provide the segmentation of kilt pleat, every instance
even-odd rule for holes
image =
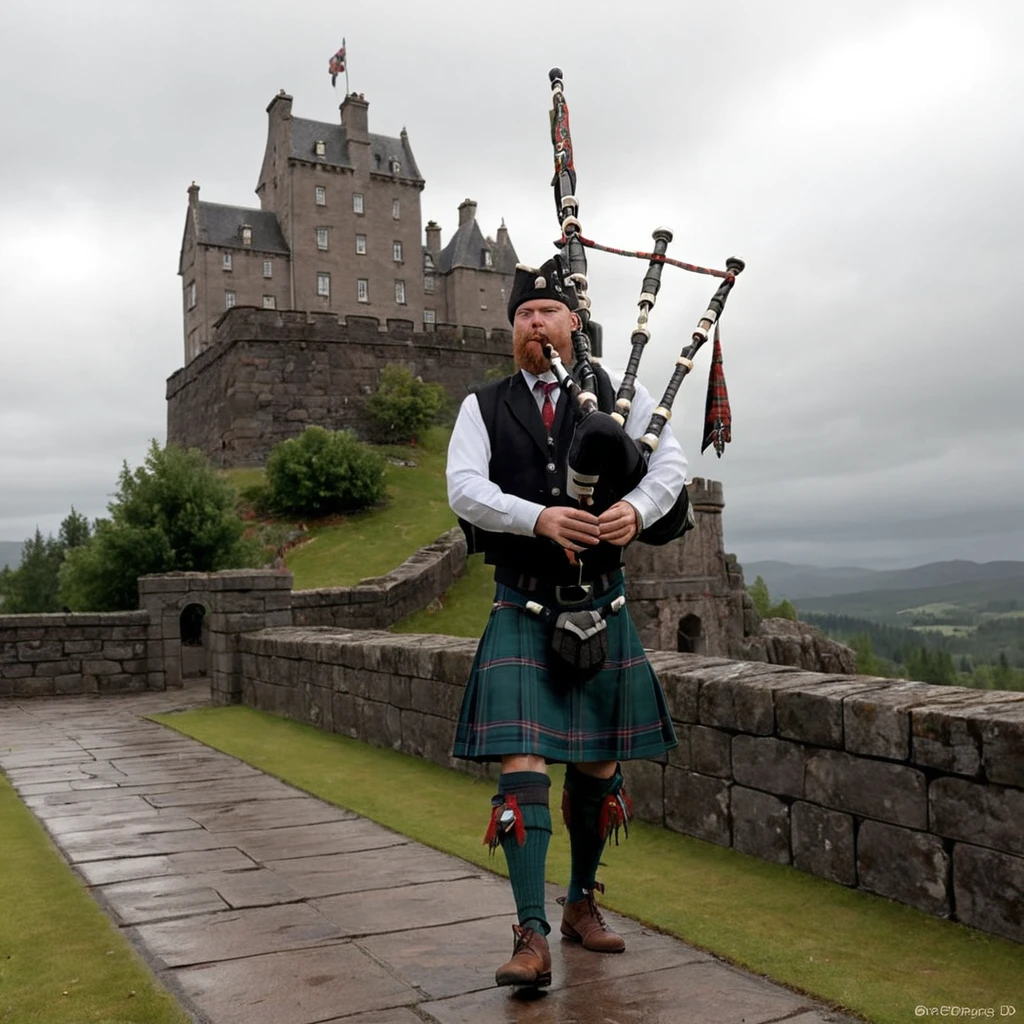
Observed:
[[[478,762],[498,760],[504,755],[533,754],[552,762],[577,763],[590,761],[625,760],[657,756],[678,745],[663,692],[626,608],[608,618],[609,657],[599,674],[584,684],[566,683],[548,665],[548,626],[522,608],[528,598],[500,584],[496,588],[494,607],[477,649],[458,721],[453,756]],[[593,602],[597,608],[614,600],[625,589],[622,584]]]

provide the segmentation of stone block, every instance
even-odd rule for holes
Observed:
[[[465,646],[458,648],[452,648],[439,652],[439,678],[443,681],[453,685],[465,686],[469,678],[475,654],[475,645],[468,641]]]
[[[766,860],[784,864],[790,864],[790,811],[786,803],[767,793],[734,785],[731,790],[732,845],[737,850]]]
[[[119,660],[135,659],[144,657],[146,653],[146,646],[145,642],[132,643],[104,642],[102,648],[102,657],[106,659]]]
[[[55,680],[51,677],[28,677],[13,680],[13,695],[25,697],[50,696],[55,693]]]
[[[982,751],[982,762],[988,781],[1024,788],[1024,705],[1005,705],[988,711],[979,719],[978,728]]]
[[[803,798],[804,792],[805,748],[799,744],[771,737],[747,736],[741,734],[732,737],[732,775],[735,781],[745,786],[784,796]]]
[[[82,670],[84,673],[98,676],[104,676],[122,673],[122,667],[119,661],[105,660],[84,660],[82,664]]]
[[[623,765],[626,791],[633,802],[634,817],[659,825],[664,825],[664,765],[655,761],[630,761]]]
[[[19,663],[17,664],[0,664],[0,679],[8,680],[12,680],[31,677],[33,674],[33,665],[30,663]]]
[[[664,672],[659,670],[658,675],[664,691],[671,718],[675,721],[686,723],[696,723],[698,719],[698,698],[700,686],[699,678],[687,675],[679,671]]]
[[[695,724],[690,730],[690,768],[699,774],[728,778],[732,778],[731,755],[731,735],[721,730]]]
[[[93,676],[86,676],[79,673],[73,673],[54,677],[54,691],[56,695],[91,693],[98,693],[97,679]]]
[[[975,782],[964,779],[946,777],[934,780],[929,787],[929,803],[931,831],[955,839],[1024,857],[1024,791],[1014,788]]]
[[[458,718],[465,689],[442,682],[435,682],[422,679],[406,680],[410,685],[411,708],[446,719],[454,723]]]
[[[69,640],[64,642],[64,651],[66,655],[76,655],[98,653],[102,648],[102,641],[98,640]]]
[[[794,684],[794,670],[787,667],[747,662],[725,662],[722,667],[700,671],[701,685],[699,696],[699,721],[703,724],[758,735],[771,735],[775,728],[774,693],[779,688]]]
[[[857,866],[859,887],[913,906],[934,916],[948,917],[950,913],[949,857],[939,836],[871,821],[864,821],[857,832]]]
[[[690,753],[690,735],[694,726],[688,724],[672,721],[678,742],[677,746],[671,749],[667,755],[668,763],[678,768],[689,770],[693,769]]]
[[[53,640],[31,639],[19,644],[19,660],[23,662],[52,661],[60,660],[64,655],[63,642],[59,640]]]
[[[451,752],[454,736],[454,723],[438,717],[417,711],[400,710],[402,742],[401,749],[405,752],[445,766],[451,766]]]
[[[333,730],[333,711],[332,692],[330,688],[309,684],[303,686],[304,706],[303,718],[308,723],[329,732]]]
[[[665,768],[664,786],[665,790],[665,826],[673,830],[722,846],[731,846],[731,826],[729,792],[731,784],[724,780],[705,776],[675,768],[670,765]]]
[[[982,751],[979,730],[980,717],[1010,707],[1019,706],[1024,696],[988,691],[962,690],[958,693],[955,689],[951,691],[951,699],[962,695],[962,700],[931,704],[911,710],[911,758],[914,763],[962,775],[975,776],[980,774],[982,763]]]
[[[842,749],[844,732],[843,698],[881,689],[886,685],[875,680],[840,678],[808,674],[803,675],[799,684],[779,690],[775,695],[776,732],[780,737],[819,746]]]
[[[835,809],[850,812],[860,816],[920,829],[926,828],[928,819],[926,781],[923,773],[910,767],[861,758],[838,751],[822,750],[808,753],[805,774],[805,795],[808,800]]]
[[[65,659],[63,660],[48,662],[36,662],[33,666],[35,676],[55,676],[73,673],[81,670],[81,661],[77,659]]]
[[[791,807],[791,832],[792,864],[799,869],[844,885],[854,886],[857,880],[855,863],[854,820],[851,815],[831,810],[797,800]]]
[[[963,843],[956,843],[953,849],[953,883],[957,918],[964,924],[1024,944],[1024,859]]]
[[[357,698],[348,693],[333,691],[332,696],[332,723],[334,732],[354,738],[360,738],[359,727],[359,714]]]

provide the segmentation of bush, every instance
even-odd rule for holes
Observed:
[[[123,610],[137,608],[137,579],[140,575],[178,571],[213,571],[259,564],[259,553],[243,539],[244,525],[236,514],[234,489],[213,470],[203,453],[170,445],[163,449],[153,440],[143,465],[132,472],[125,462],[120,475],[118,489],[109,507],[110,518],[96,521],[94,537],[87,544],[69,551],[60,574],[60,599],[76,611]]]
[[[44,539],[37,527],[34,537],[26,540],[22,550],[20,566],[14,570],[7,568],[0,571],[0,611],[6,614],[51,613],[62,610],[59,595],[59,572],[68,552],[87,543],[91,534],[89,521],[72,507],[69,516],[62,521],[57,540],[50,535]]]
[[[398,364],[389,364],[382,370],[378,390],[367,400],[366,409],[378,437],[386,443],[401,443],[418,440],[423,432],[438,421],[445,411],[448,397],[442,385],[425,383],[405,366]]]
[[[357,510],[379,503],[385,496],[385,459],[358,441],[350,431],[331,432],[321,427],[307,427],[301,436],[281,442],[271,452],[266,467],[266,478],[270,491],[270,502],[276,513],[301,516],[323,516]]]

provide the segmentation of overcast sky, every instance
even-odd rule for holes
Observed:
[[[458,201],[472,196],[485,234],[505,219],[521,260],[537,264],[550,255],[557,228],[551,195],[548,68],[564,68],[585,234],[620,248],[647,248],[653,228],[664,223],[676,232],[670,256],[720,267],[734,252],[748,261],[721,323],[735,439],[721,460],[699,451],[709,349],[680,394],[674,426],[690,456],[691,474],[724,481],[726,544],[743,562],[771,558],[824,565],[897,566],[950,558],[1024,559],[1024,356],[1020,276],[1024,169],[1024,6],[1018,1],[678,2],[492,5],[449,0],[350,5],[268,0],[21,3],[0,9],[0,83],[6,100],[0,166],[0,540],[55,530],[72,503],[90,517],[103,514],[123,459],[137,466],[151,437],[166,440],[165,379],[182,364],[181,283],[176,272],[189,183],[197,180],[204,200],[252,206],[266,135],[266,105],[281,87],[293,95],[296,116],[334,122],[344,89],[331,90],[326,61],[347,37],[352,88],[370,100],[370,131],[394,136],[405,126],[426,184],[421,207],[451,237]],[[657,394],[715,285],[710,279],[666,269],[641,378]],[[644,263],[592,252],[590,274],[594,317],[605,324],[606,361],[624,364]]]

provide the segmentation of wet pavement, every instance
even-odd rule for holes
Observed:
[[[553,985],[539,994],[495,988],[494,969],[510,955],[514,906],[507,881],[293,789],[281,782],[139,716],[208,703],[206,687],[193,685],[181,690],[127,697],[44,699],[0,702],[0,767],[95,897],[198,1023],[207,1024],[553,1024],[838,1024],[852,1019],[625,918],[606,915],[627,940],[627,952],[611,957],[552,939]],[[557,924],[556,890],[549,886],[549,908]]]

